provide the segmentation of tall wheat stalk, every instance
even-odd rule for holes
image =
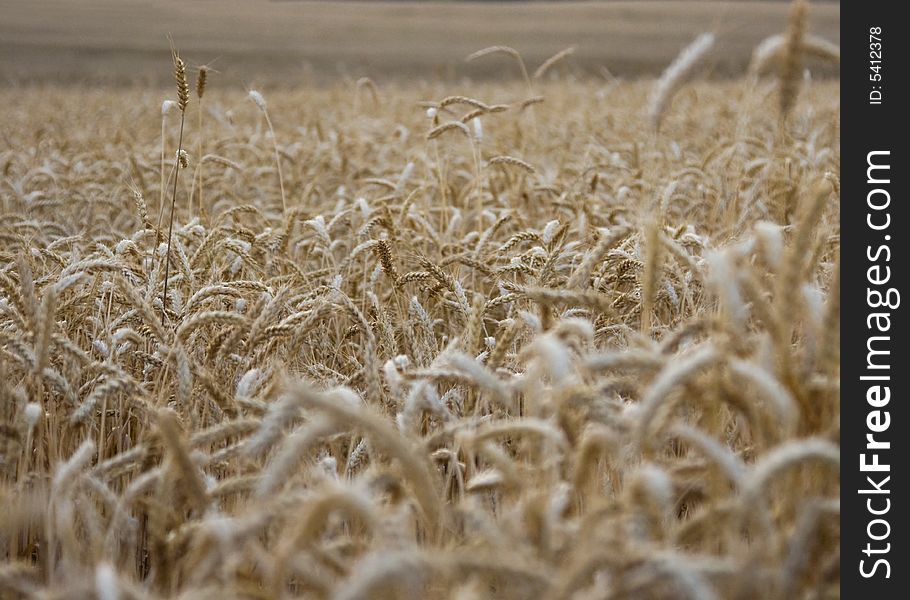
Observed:
[[[804,55],[803,43],[806,33],[808,10],[808,2],[804,0],[794,0],[792,6],[784,44],[782,64],[780,75],[779,103],[781,118],[785,120],[795,105],[802,79],[803,53]]]
[[[269,114],[265,100],[261,93],[252,89],[249,93],[249,97],[262,113],[266,121],[272,141],[280,189],[283,213],[287,215],[287,207],[281,161],[277,140],[273,126]]]
[[[172,54],[177,92],[177,105],[181,113],[181,119],[178,140],[178,145],[174,169],[174,181],[171,201],[165,262],[164,283],[162,295],[162,322],[166,320],[166,315],[171,249],[179,173],[181,166],[186,166],[186,158],[182,147],[186,112],[189,100],[189,89],[186,72],[186,64],[178,54],[176,49],[172,46]]]
[[[197,180],[198,182],[198,202],[199,210],[203,211],[203,167],[204,163],[203,158],[203,139],[204,135],[203,120],[203,99],[206,88],[210,68],[206,65],[201,65],[198,70],[195,87],[197,98],[197,129],[196,164],[193,179],[193,188],[190,193],[188,211],[191,219],[193,214],[193,200],[196,190]]]

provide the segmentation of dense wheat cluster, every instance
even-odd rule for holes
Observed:
[[[367,79],[318,90],[231,92],[209,71],[207,86],[174,92],[25,89],[2,91],[0,304],[0,595],[4,598],[498,598],[595,599],[829,598],[837,596],[839,488],[837,83],[789,81],[784,102],[776,79],[682,85],[698,47],[661,83],[553,81],[558,61],[515,84],[382,86]],[[172,241],[166,233],[173,189],[176,193]],[[176,148],[185,106],[182,152]]]

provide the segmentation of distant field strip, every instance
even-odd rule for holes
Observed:
[[[655,74],[702,31],[714,30],[724,51],[715,66],[716,74],[742,70],[754,45],[786,24],[788,4],[775,2],[693,2],[683,1],[627,2],[495,3],[457,2],[431,3],[405,2],[252,2],[241,0],[210,2],[113,0],[55,1],[3,0],[0,5],[0,83],[20,80],[165,83],[168,63],[166,36],[170,33],[191,62],[212,62],[234,84],[282,83],[293,84],[304,78],[360,77],[401,78],[497,78],[518,76],[507,62],[494,60],[465,65],[463,58],[475,49],[499,43],[514,46],[533,64],[566,47],[576,44],[576,52],[563,68],[597,74],[605,67],[616,75]],[[810,31],[833,42],[839,42],[839,5],[824,3],[811,6]]]

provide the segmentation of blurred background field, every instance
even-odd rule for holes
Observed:
[[[756,42],[785,28],[789,7],[787,2],[749,1],[470,2],[331,2],[244,0],[162,0],[154,2],[135,0],[1,0],[0,9],[0,85],[23,82],[165,84],[171,79],[167,37],[170,33],[183,55],[194,64],[210,63],[221,72],[222,86],[286,85],[370,76],[379,81],[421,79],[452,81],[465,77],[485,79],[519,76],[513,64],[501,58],[466,64],[464,58],[475,50],[498,43],[515,47],[532,66],[567,46],[578,46],[575,55],[562,67],[582,76],[600,76],[607,71],[618,76],[657,75],[689,41],[703,31],[714,31],[723,50],[713,62],[713,75],[735,75],[745,67]],[[838,44],[840,5],[823,2],[811,5],[809,31]]]

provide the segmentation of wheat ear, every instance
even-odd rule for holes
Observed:
[[[669,65],[655,85],[649,99],[648,112],[651,123],[655,130],[659,130],[663,116],[677,90],[688,81],[713,47],[715,42],[715,35],[711,33],[703,33],[684,49],[680,53],[673,62]]]
[[[780,86],[779,105],[781,118],[785,119],[794,107],[802,79],[802,69],[803,39],[805,35],[808,7],[806,0],[794,0],[791,10],[783,53],[783,61],[780,76]]]
[[[200,157],[203,157],[203,118],[202,101],[206,88],[209,70],[209,66],[203,65],[198,69],[196,81],[196,93],[198,101],[197,106],[198,125],[197,142],[197,162],[193,179],[194,185],[198,178],[199,189],[198,194],[198,202],[200,210],[202,209],[202,196],[203,192],[202,188],[203,184],[202,173],[203,162]],[[192,203],[195,190],[190,193],[189,204],[189,214],[192,218]]]

